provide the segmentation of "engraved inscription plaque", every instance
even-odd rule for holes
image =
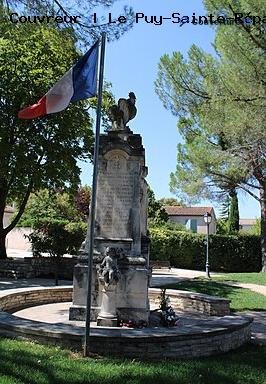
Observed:
[[[128,164],[129,161],[121,154],[114,153],[107,161],[107,166],[99,169],[98,181],[97,205],[96,210],[97,220],[100,225],[100,234],[102,237],[129,238],[132,236],[132,227],[131,220],[132,208],[134,204],[135,181],[136,175],[135,171]]]

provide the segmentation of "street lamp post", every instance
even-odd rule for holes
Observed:
[[[210,274],[209,257],[209,226],[212,220],[212,217],[210,213],[208,212],[207,211],[204,215],[204,221],[207,227],[206,245],[206,277],[210,278]]]

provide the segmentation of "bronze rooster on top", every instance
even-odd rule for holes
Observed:
[[[127,127],[127,123],[135,117],[137,113],[137,109],[135,105],[136,99],[136,95],[132,92],[129,93],[129,99],[121,98],[118,100],[118,104],[116,105],[111,106],[108,111],[108,117],[109,115],[111,122],[112,120],[112,130],[123,130]]]

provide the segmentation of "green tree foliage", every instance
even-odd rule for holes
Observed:
[[[171,174],[171,189],[180,196],[193,199],[217,197],[222,192],[241,188],[258,201],[261,207],[261,241],[263,270],[266,270],[266,144],[265,111],[266,104],[265,77],[266,64],[265,60],[266,38],[262,25],[232,24],[234,25],[217,25],[214,45],[216,56],[209,55],[194,44],[189,50],[187,60],[177,51],[170,56],[165,54],[160,60],[156,90],[165,107],[171,110],[179,119],[178,127],[185,143],[178,145],[177,166],[175,172]],[[263,15],[265,11],[265,2],[254,0],[238,0],[233,3],[228,0],[205,0],[206,8],[216,14],[224,14],[229,17],[234,17],[233,12]]]
[[[108,23],[108,19],[101,14],[107,15],[116,0],[101,0],[85,1],[53,0],[2,0],[1,2],[7,9],[9,13],[16,12],[20,15],[53,15],[65,17],[68,21],[70,16],[79,16],[75,23],[59,23],[54,25],[59,29],[69,28],[74,31],[80,43],[86,44],[98,38],[103,31],[106,31],[110,40],[114,40],[119,38],[133,26],[134,18],[133,8],[125,5],[118,15],[124,15],[127,19],[126,23]],[[95,25],[93,15],[95,13],[97,13],[97,22]]]
[[[166,209],[162,208],[162,204],[157,200],[156,201],[155,195],[151,188],[148,185],[147,195],[148,193],[148,221],[149,225],[160,225],[167,222],[168,220],[168,215],[165,210]]]
[[[249,232],[251,234],[259,236],[260,234],[260,230],[261,226],[260,219],[257,219],[256,222],[251,228]]]
[[[220,235],[224,235],[228,234],[228,219],[222,218],[218,218],[216,224],[216,233]]]
[[[229,234],[233,234],[239,231],[239,218],[238,199],[237,194],[235,190],[234,190],[230,192],[230,204],[229,208],[228,227],[228,232]]]
[[[0,258],[6,258],[5,243],[6,234],[16,226],[24,210],[30,193],[41,188],[68,188],[76,189],[79,183],[80,170],[77,164],[78,159],[82,160],[87,159],[92,148],[92,139],[91,120],[87,110],[88,105],[86,101],[74,103],[62,113],[53,114],[40,119],[35,119],[31,121],[22,121],[17,118],[17,113],[22,106],[34,104],[69,68],[79,56],[75,46],[75,40],[71,31],[67,30],[58,31],[49,26],[26,25],[22,24],[14,26],[10,23],[0,23],[1,34],[0,43],[1,56],[0,61],[0,161],[1,166],[0,173]],[[3,228],[3,219],[4,211],[7,201],[16,200],[18,209],[17,215],[7,228]]]
[[[34,256],[41,256],[42,253],[47,253],[51,256],[54,266],[56,285],[58,284],[58,271],[59,259],[66,253],[74,254],[78,252],[82,242],[85,238],[87,225],[84,213],[84,209],[88,209],[88,205],[90,189],[87,187],[80,187],[74,195],[63,191],[57,192],[46,189],[41,190],[35,194],[31,194],[24,213],[19,224],[22,226],[27,226],[33,228],[33,232],[28,237],[31,243]]]
[[[229,194],[225,196],[224,200],[221,205],[221,209],[220,211],[221,217],[217,222],[217,233],[222,234],[236,234],[239,230],[239,213],[238,200],[237,191],[234,189],[230,189]]]
[[[86,234],[86,223],[82,222],[73,222],[71,223],[66,220],[50,219],[45,218],[35,223],[35,229],[31,234],[27,236],[32,246],[33,256],[41,256],[41,253],[48,253],[52,259],[54,264],[55,285],[58,285],[58,267],[60,258],[67,253],[73,254],[77,253]]]
[[[157,201],[164,206],[180,206],[184,207],[185,206],[183,202],[181,201],[179,201],[175,198],[169,197],[171,198],[162,198]]]
[[[86,211],[88,210],[90,198],[90,187],[86,186],[82,187],[79,187],[77,191],[71,194],[63,191],[52,191],[48,189],[44,189],[30,195],[27,205],[18,226],[36,228],[44,221],[47,222],[55,220],[60,220],[70,222],[77,222],[82,221],[86,222]]]
[[[91,187],[87,185],[80,187],[74,197],[74,201],[76,209],[77,209],[80,214],[82,219],[85,221],[87,221],[89,215],[89,211],[91,195]]]

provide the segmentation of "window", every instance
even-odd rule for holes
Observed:
[[[197,219],[189,219],[187,220],[186,221],[186,228],[190,230],[195,233],[197,233]]]
[[[190,222],[190,228],[192,232],[197,233],[197,219],[191,219]]]

